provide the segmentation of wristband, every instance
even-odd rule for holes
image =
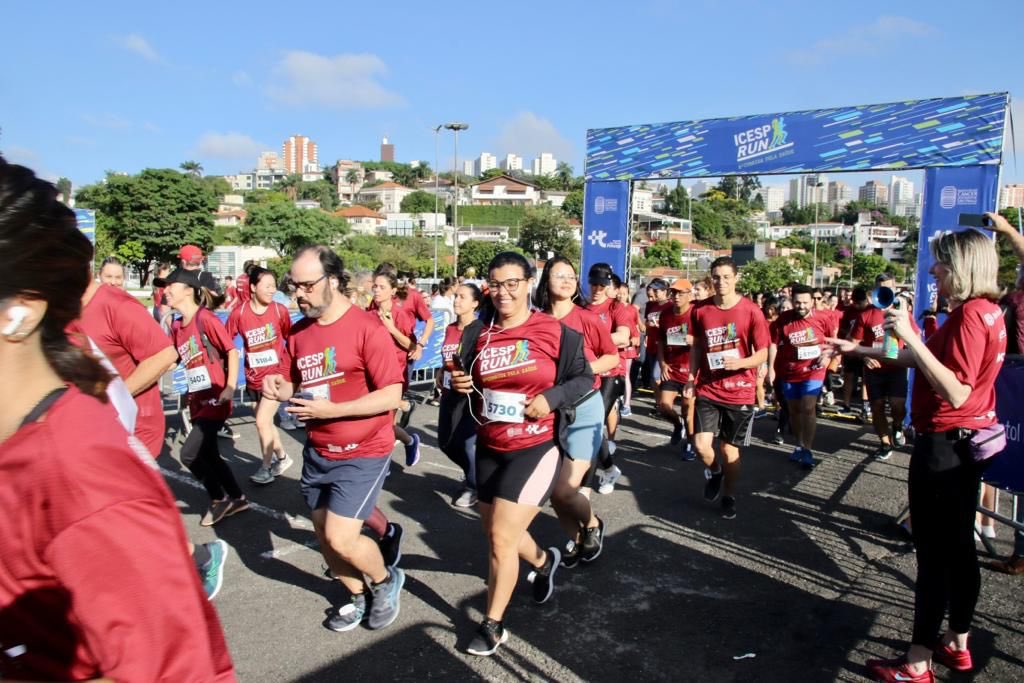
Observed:
[[[421,342],[416,342],[416,346],[418,346],[422,348],[426,348],[425,347]]]

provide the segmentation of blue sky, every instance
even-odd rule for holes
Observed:
[[[260,149],[278,150],[288,134],[306,134],[318,143],[322,165],[340,158],[377,159],[380,137],[389,136],[400,160],[434,159],[434,125],[451,120],[467,121],[472,128],[460,135],[460,158],[515,152],[529,158],[549,150],[581,172],[585,130],[593,127],[772,112],[1005,90],[1024,98],[1024,72],[1011,29],[1024,23],[1024,3],[1017,1],[835,3],[659,0],[492,3],[450,1],[446,3],[201,3],[185,0],[177,3],[9,3],[5,10],[7,68],[0,70],[0,152],[50,178],[67,175],[78,185],[100,179],[106,169],[135,172],[147,167],[175,167],[187,158],[200,161],[208,173],[233,173],[252,167]],[[1009,152],[1004,161],[1003,182],[1024,181]],[[442,169],[451,167],[451,135],[441,137]],[[1016,126],[1024,126],[1024,107],[1014,104]]]

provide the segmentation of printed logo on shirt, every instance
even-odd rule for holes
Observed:
[[[478,359],[480,376],[483,376],[535,364],[535,361],[530,359],[528,340],[519,340],[514,343],[501,346],[489,346],[480,354]]]
[[[456,343],[457,344],[451,344],[443,345],[441,351],[443,360],[450,361],[454,355],[458,352],[460,344]]]
[[[252,329],[246,331],[246,336],[247,346],[251,347],[267,343],[276,341],[277,337],[275,330],[272,324],[268,324]]]
[[[718,346],[738,342],[738,337],[736,323],[728,323],[727,325],[706,330],[707,345],[710,347]]]
[[[805,344],[810,344],[817,343],[817,339],[813,328],[806,328],[802,330],[791,332],[788,335],[789,342],[795,346]]]
[[[334,444],[327,444],[327,448],[329,452],[336,453],[340,453],[349,452],[358,448],[359,444],[357,443],[351,443],[343,446],[339,446]]]
[[[201,356],[201,352],[194,336],[190,336],[187,342],[178,347],[178,354],[184,364],[188,365],[188,363],[196,358]]]
[[[877,339],[883,338],[885,335],[884,324],[879,324],[872,326],[872,330],[873,336]]]
[[[302,356],[297,359],[297,366],[300,371],[303,384],[318,380],[326,380],[343,376],[344,372],[337,372],[337,357],[335,347],[331,346],[319,352]]]

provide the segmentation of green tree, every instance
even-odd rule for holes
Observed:
[[[195,244],[207,252],[214,242],[213,214],[217,206],[217,198],[209,187],[199,179],[170,169],[147,169],[135,176],[108,175],[104,182],[84,187],[76,194],[76,206],[97,210],[97,226],[115,249],[131,241],[136,241],[141,247],[143,255],[138,264],[145,274],[154,261],[174,261],[178,250],[185,244]]]
[[[265,245],[274,249],[280,256],[291,256],[302,246],[313,243],[334,244],[348,231],[347,221],[318,210],[299,209],[290,203],[276,202],[252,207],[248,213],[244,235],[247,242]]]
[[[333,211],[338,205],[337,187],[330,181],[323,179],[318,179],[317,181],[309,182],[300,182],[297,187],[298,198],[305,200],[314,200],[319,202],[322,209],[329,212]]]
[[[70,202],[72,190],[72,182],[67,177],[60,177],[56,183],[56,187],[61,197],[61,201],[67,204]]]
[[[571,247],[575,240],[573,236],[572,229],[564,212],[548,205],[527,208],[520,230],[518,245],[526,253],[538,258],[546,258],[549,252],[560,253],[566,253],[571,251]]]
[[[198,177],[202,176],[203,170],[201,163],[193,160],[183,162],[178,167],[187,174],[194,177]]]
[[[298,190],[302,182],[300,174],[291,174],[274,184],[272,190],[284,193],[290,201],[295,202],[298,198]]]
[[[289,198],[282,192],[271,190],[256,189],[245,192],[244,197],[244,203],[247,209],[251,206],[267,204],[279,202],[290,202]]]
[[[716,187],[717,190],[727,197],[737,199],[739,198],[739,182],[737,176],[726,176],[721,179]]]
[[[425,191],[418,190],[403,198],[400,205],[401,212],[414,214],[425,213],[433,213],[436,207],[445,208],[439,203],[434,195]]]
[[[727,244],[726,234],[722,219],[716,210],[712,201],[693,202],[692,208],[693,224],[693,234],[697,241],[711,248],[724,248]]]
[[[570,190],[573,182],[573,170],[570,164],[564,161],[560,161],[556,166],[555,177],[561,190],[566,191]]]
[[[584,190],[573,190],[566,196],[561,208],[564,213],[570,218],[575,218],[582,221],[584,209]]]
[[[874,286],[874,281],[878,274],[890,271],[892,265],[883,257],[876,254],[858,254],[853,257],[853,279],[856,281],[869,288]]]
[[[209,187],[215,196],[221,197],[231,193],[232,189],[230,183],[221,176],[202,176],[202,182]]]
[[[654,265],[666,266],[672,268],[679,268],[681,264],[682,245],[679,241],[666,238],[662,238],[650,245],[647,249],[645,254],[646,260]]]
[[[485,279],[487,275],[487,267],[496,254],[505,251],[516,251],[524,254],[524,251],[516,245],[506,242],[493,242],[478,240],[468,240],[459,246],[459,274],[463,274],[470,268],[474,269],[478,278]]]
[[[665,202],[666,204],[665,213],[672,216],[683,218],[688,216],[689,206],[690,202],[686,188],[679,184],[673,189],[665,193]]]
[[[736,287],[743,293],[752,293],[766,291],[776,291],[794,281],[796,274],[789,262],[785,258],[774,257],[763,261],[751,261],[740,268],[740,277]]]
[[[480,177],[481,180],[485,180],[501,176],[505,174],[504,170],[500,168],[492,168],[483,172]]]
[[[744,202],[751,203],[753,197],[758,189],[762,187],[760,180],[756,175],[741,175],[738,180],[739,188],[738,186],[739,199]]]

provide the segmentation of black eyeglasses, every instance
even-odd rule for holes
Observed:
[[[491,280],[486,283],[492,292],[496,292],[501,287],[511,294],[516,292],[521,284],[529,279],[527,278],[510,278],[503,281]]]
[[[308,293],[311,292],[316,285],[327,277],[327,274],[325,274],[315,280],[306,282],[297,282],[290,280],[286,283],[288,289],[293,292],[301,289]]]
[[[824,298],[820,296],[816,296],[812,298],[815,299],[813,300],[819,301],[823,299]]]

